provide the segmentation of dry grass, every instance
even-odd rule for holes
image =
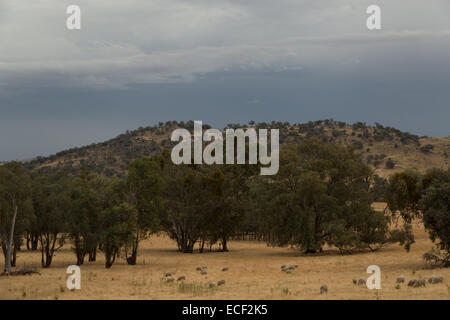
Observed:
[[[18,267],[38,267],[41,275],[9,277],[0,277],[0,299],[450,299],[450,269],[428,269],[421,259],[423,253],[433,247],[422,227],[418,225],[416,229],[417,243],[413,245],[411,252],[407,253],[397,245],[390,246],[379,252],[348,255],[343,256],[331,249],[317,255],[304,255],[286,248],[270,248],[263,243],[243,241],[234,241],[230,243],[231,251],[227,253],[215,252],[200,254],[182,254],[177,252],[175,244],[165,236],[156,236],[142,244],[137,266],[129,266],[121,259],[109,270],[104,268],[104,261],[101,252],[96,263],[86,263],[82,267],[82,289],[70,292],[66,287],[66,269],[68,265],[73,264],[75,257],[68,245],[58,252],[50,269],[39,269],[40,255],[35,252],[20,252],[18,259]],[[366,267],[373,264],[380,266],[382,273],[382,291],[369,290],[364,286],[357,286],[352,283],[352,279],[367,278]],[[444,276],[444,284],[428,285],[424,288],[410,288],[403,284],[397,289],[395,281],[400,274],[406,278],[406,282],[413,278],[426,278],[432,275]],[[299,264],[298,268],[289,275],[280,271],[281,264]],[[166,272],[174,272],[175,283],[166,284],[163,277]],[[217,281],[225,279],[226,285],[210,289],[208,285],[211,281]],[[208,266],[208,274],[204,276],[194,269],[198,266]],[[329,289],[327,294],[319,295],[319,289],[322,284],[327,284]],[[176,279],[181,275],[187,276],[184,284],[177,283]],[[229,267],[229,271],[222,272],[222,267]]]

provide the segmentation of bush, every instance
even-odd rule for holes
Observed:
[[[386,168],[391,169],[393,169],[395,167],[395,163],[392,159],[388,159],[386,162]]]
[[[428,144],[426,145],[421,147],[420,150],[422,153],[427,154],[431,152],[432,149],[433,151],[434,147],[434,146],[430,144]]]

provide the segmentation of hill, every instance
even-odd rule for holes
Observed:
[[[415,169],[422,171],[431,168],[448,168],[450,164],[450,137],[440,138],[421,137],[389,127],[385,127],[380,124],[369,126],[361,122],[349,124],[332,120],[320,120],[312,122],[295,124],[284,122],[260,123],[256,124],[252,120],[248,125],[228,124],[226,128],[240,128],[244,127],[267,128],[276,128],[280,130],[280,143],[297,142],[303,139],[315,137],[325,141],[354,147],[364,161],[371,165],[379,176],[386,177],[396,171],[407,169]],[[125,176],[129,161],[142,156],[149,156],[159,153],[162,148],[171,148],[174,144],[170,139],[171,132],[177,128],[184,128],[193,131],[193,121],[184,122],[171,121],[153,126],[126,132],[110,140],[82,147],[69,149],[47,157],[39,157],[24,163],[30,170],[40,170],[44,172],[50,172],[62,169],[75,174],[83,167],[91,171],[108,176]],[[211,127],[204,124],[204,128]]]

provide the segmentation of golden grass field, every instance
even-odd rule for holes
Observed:
[[[86,262],[81,268],[81,290],[71,291],[66,288],[66,268],[76,261],[69,244],[57,252],[50,269],[40,269],[40,252],[20,252],[18,256],[18,268],[27,267],[37,267],[40,275],[0,277],[0,299],[445,299],[450,300],[450,269],[428,269],[421,256],[433,246],[421,225],[415,225],[416,242],[408,254],[398,245],[391,245],[378,252],[343,255],[332,249],[326,249],[323,254],[305,255],[288,248],[272,248],[263,243],[248,241],[233,241],[229,243],[230,252],[212,252],[188,254],[177,253],[175,243],[164,235],[156,236],[142,243],[137,266],[128,266],[123,259],[119,259],[111,269],[105,269],[103,256],[100,251],[96,262]],[[370,290],[365,286],[354,285],[352,279],[367,278],[366,267],[374,264],[380,266],[382,275],[381,290]],[[444,276],[444,284],[427,284],[425,288],[409,288],[405,283],[396,288],[396,278],[403,275],[407,281],[414,278],[426,278],[433,275]],[[283,264],[288,265],[297,264],[300,266],[290,274],[281,273],[280,268]],[[174,272],[175,282],[171,284],[166,284],[163,277],[166,272]],[[209,290],[209,282],[222,280],[226,280],[226,285]],[[196,266],[207,266],[208,274],[203,276],[196,270]],[[328,284],[328,293],[320,296],[319,289],[322,284]],[[180,284],[175,280],[181,275],[185,275],[187,280]],[[228,267],[230,271],[222,272],[222,267]]]

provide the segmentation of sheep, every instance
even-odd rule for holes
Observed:
[[[320,294],[323,294],[328,292],[328,286],[325,284],[321,286],[320,289]]]
[[[426,280],[424,279],[420,279],[419,278],[417,287],[425,287],[426,285]]]
[[[183,274],[182,276],[178,277],[177,281],[187,280],[186,279],[186,278]]]
[[[291,274],[291,269],[290,271],[289,269],[284,272],[287,274]]]
[[[425,279],[413,279],[408,282],[408,286],[411,287],[417,288],[420,287],[425,287]]]
[[[225,285],[226,281],[225,280],[221,280],[218,282],[218,286]]]
[[[362,278],[360,278],[357,282],[358,285],[362,285],[366,284],[366,279]]]
[[[401,276],[397,278],[396,281],[397,284],[402,283],[406,282],[405,281],[405,278],[402,276]]]
[[[204,269],[202,269],[200,273],[202,275],[206,275],[207,273],[208,272]]]
[[[416,279],[412,279],[408,282],[407,286],[410,287],[415,287],[416,284],[418,280]]]
[[[201,271],[202,269],[202,267],[198,266],[197,268],[196,266],[196,271]]]
[[[165,277],[171,277],[172,275],[172,273],[171,272],[167,272],[165,275]]]
[[[216,282],[212,282],[210,283],[209,284],[209,288],[212,288],[217,287],[217,283]]]
[[[225,272],[229,270],[229,268],[228,267],[224,267],[222,270],[222,272]]]
[[[428,283],[432,284],[443,283],[443,277],[441,276],[433,276],[428,279]]]
[[[286,265],[282,265],[281,268],[281,269],[285,269],[286,267]]]
[[[174,278],[171,277],[166,279],[166,283],[173,283],[174,282]]]

